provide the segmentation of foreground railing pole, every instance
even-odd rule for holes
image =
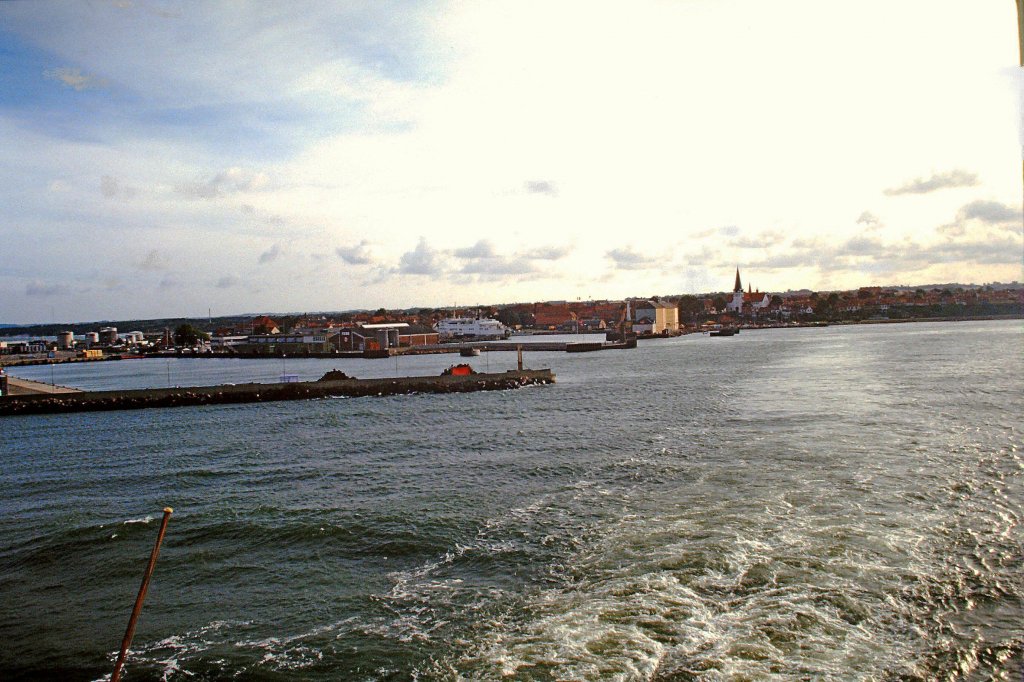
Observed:
[[[133,637],[137,622],[148,588],[151,577],[153,573],[170,516],[173,512],[173,508],[167,507],[163,509],[163,516],[159,532],[146,569],[122,643],[119,655],[110,682],[119,682],[121,670]]]

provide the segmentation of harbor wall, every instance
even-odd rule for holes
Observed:
[[[432,376],[379,379],[354,379],[264,384],[248,384],[113,391],[101,391],[55,394],[18,395],[0,398],[0,417],[17,415],[136,409],[163,407],[280,401],[335,397],[383,396],[419,393],[452,393],[511,389],[529,385],[554,383],[554,374],[549,370],[511,370],[505,373],[477,374],[465,376]]]

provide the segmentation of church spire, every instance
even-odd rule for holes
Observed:
[[[736,271],[736,276],[734,288],[734,292],[742,292],[742,286],[738,267]]]

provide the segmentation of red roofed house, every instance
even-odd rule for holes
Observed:
[[[251,325],[253,334],[279,334],[280,332],[279,325],[271,318],[265,315],[253,318]]]

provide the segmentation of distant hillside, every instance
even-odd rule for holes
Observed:
[[[53,337],[64,331],[71,331],[77,335],[98,331],[101,327],[114,327],[121,333],[136,331],[147,333],[157,333],[168,329],[172,330],[183,324],[189,324],[202,331],[211,332],[219,328],[232,327],[254,318],[258,314],[245,314],[208,318],[167,318],[144,320],[135,319],[129,320],[111,320],[69,323],[65,322],[29,325],[0,325],[0,337],[20,336],[39,337]],[[295,317],[301,313],[282,314],[269,312],[269,316],[277,320],[284,320]],[[338,313],[323,313],[329,315]]]
[[[54,323],[18,326],[12,325],[0,325],[0,336],[29,336],[52,337],[63,331],[71,331],[78,335],[97,331],[103,327],[116,327],[119,332],[141,331],[149,333],[154,332],[161,332],[165,329],[173,329],[182,324],[190,324],[205,331],[221,326],[228,326],[244,319],[249,319],[250,316],[236,317],[214,318],[212,326],[208,318],[169,318],[153,320],[130,320],[83,322],[79,323]]]

